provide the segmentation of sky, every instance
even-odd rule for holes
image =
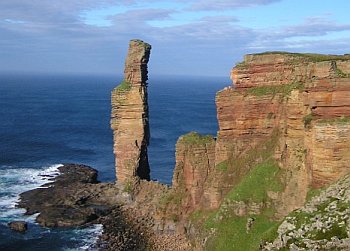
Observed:
[[[165,75],[228,76],[232,67],[243,59],[243,54],[271,51],[310,52],[314,53],[341,54],[350,53],[350,0],[172,0],[59,0],[0,0],[0,73],[13,72],[19,74],[35,73],[60,74],[122,74],[129,40],[138,38],[153,45],[149,66],[149,74]]]

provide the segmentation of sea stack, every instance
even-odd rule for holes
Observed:
[[[131,40],[129,44],[128,54],[125,62],[124,79],[112,92],[111,99],[112,108],[111,117],[111,127],[113,131],[114,141],[114,149],[116,168],[116,175],[119,182],[124,183],[137,177],[141,179],[150,180],[150,170],[148,160],[147,147],[149,143],[150,136],[149,127],[149,120],[147,86],[148,75],[147,62],[148,64],[151,49],[150,45],[140,40]]]

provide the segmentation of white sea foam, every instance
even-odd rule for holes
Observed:
[[[24,220],[33,224],[38,214],[30,215],[24,215],[25,209],[15,207],[19,200],[19,194],[23,192],[37,188],[45,189],[51,185],[42,185],[52,182],[52,179],[60,174],[58,168],[63,165],[59,164],[46,167],[38,168],[31,168],[9,167],[0,166],[0,224],[5,225],[9,222],[15,220]],[[80,243],[78,248],[70,249],[63,249],[66,250],[77,250],[81,251],[88,250],[97,250],[95,247],[97,240],[103,231],[103,227],[100,223],[96,225],[93,225],[86,228],[71,230],[73,238]],[[50,231],[48,228],[45,232]]]
[[[16,208],[16,205],[19,199],[19,194],[26,191],[41,187],[43,185],[50,182],[52,178],[59,175],[59,171],[58,168],[63,164],[57,164],[46,167],[40,168],[32,168],[10,167],[0,167],[0,222],[7,222],[13,220],[25,219],[25,220],[33,222],[36,216],[28,216],[22,215],[26,212],[24,209]]]
[[[63,249],[66,251],[70,251],[77,250],[82,251],[86,250],[93,251],[98,250],[96,246],[96,243],[99,237],[103,232],[103,225],[101,224],[96,224],[86,228],[80,229],[76,229],[73,231],[75,237],[72,238],[72,240],[76,240],[78,238],[80,243],[81,243],[80,247],[74,249],[70,248]]]

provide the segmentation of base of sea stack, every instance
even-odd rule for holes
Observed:
[[[101,183],[97,181],[97,171],[90,167],[84,165],[70,164],[65,164],[59,168],[60,174],[49,183],[40,188],[28,191],[21,194],[18,206],[26,209],[28,215],[40,213],[36,220],[42,227],[70,227],[87,226],[93,224],[103,224],[103,232],[96,246],[97,249],[106,250],[176,250],[180,242],[184,247],[190,247],[186,240],[183,236],[176,235],[174,230],[164,226],[166,225],[161,218],[155,219],[151,216],[152,210],[157,210],[156,204],[151,208],[152,200],[147,200],[147,196],[142,195],[146,200],[138,200],[137,192],[135,187],[142,191],[147,188],[150,196],[154,196],[155,200],[159,200],[163,193],[169,190],[167,186],[154,182],[135,181],[138,183],[132,186],[119,184],[107,183]]]

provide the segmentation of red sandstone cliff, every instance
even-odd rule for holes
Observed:
[[[159,235],[172,236],[171,240],[177,239],[184,234],[192,240],[196,250],[233,250],[231,245],[228,249],[220,238],[223,236],[235,245],[243,238],[247,239],[238,250],[256,250],[263,239],[263,234],[279,220],[293,210],[302,206],[310,189],[323,187],[335,181],[350,172],[350,56],[338,56],[274,52],[244,56],[244,61],[236,66],[231,73],[232,85],[217,93],[216,101],[219,130],[216,137],[200,135],[194,132],[180,137],[176,145],[176,164],[174,172],[172,189],[155,182],[137,182],[132,189],[135,201],[130,206],[137,211],[137,218],[151,218],[153,231]],[[124,182],[136,176],[149,179],[149,170],[147,156],[147,147],[149,135],[146,81],[147,77],[147,64],[150,46],[139,41],[131,41],[125,72],[126,86],[117,87],[112,94],[112,128],[114,132],[114,149],[116,157],[118,179]],[[183,250],[193,250],[190,244],[185,240]],[[159,250],[169,249],[168,243]],[[261,229],[254,229],[253,224],[258,224]],[[255,233],[250,234],[252,226]],[[246,220],[247,226],[241,225]]]
[[[111,100],[112,104],[111,127],[113,131],[114,139],[114,151],[116,159],[116,175],[119,182],[124,182],[137,176],[138,177],[149,180],[149,175],[150,171],[148,162],[147,147],[149,143],[150,132],[149,131],[149,121],[147,95],[147,64],[149,60],[151,46],[140,40],[131,40],[129,46],[128,54],[125,63],[124,78],[123,82],[112,91],[112,96]]]
[[[263,54],[247,55],[242,63],[233,68],[231,75],[234,85],[216,93],[216,101],[219,129],[215,144],[211,141],[204,144],[192,144],[180,138],[176,148],[176,165],[173,182],[175,189],[185,189],[188,196],[187,202],[183,202],[189,212],[201,208],[218,208],[224,197],[263,157],[257,152],[266,150],[265,143],[273,137],[277,138],[271,153],[283,172],[283,190],[278,192],[269,192],[269,197],[277,210],[276,217],[285,215],[292,210],[303,205],[308,190],[312,187],[320,187],[335,181],[350,171],[350,57],[307,54],[277,53],[265,53]]]

